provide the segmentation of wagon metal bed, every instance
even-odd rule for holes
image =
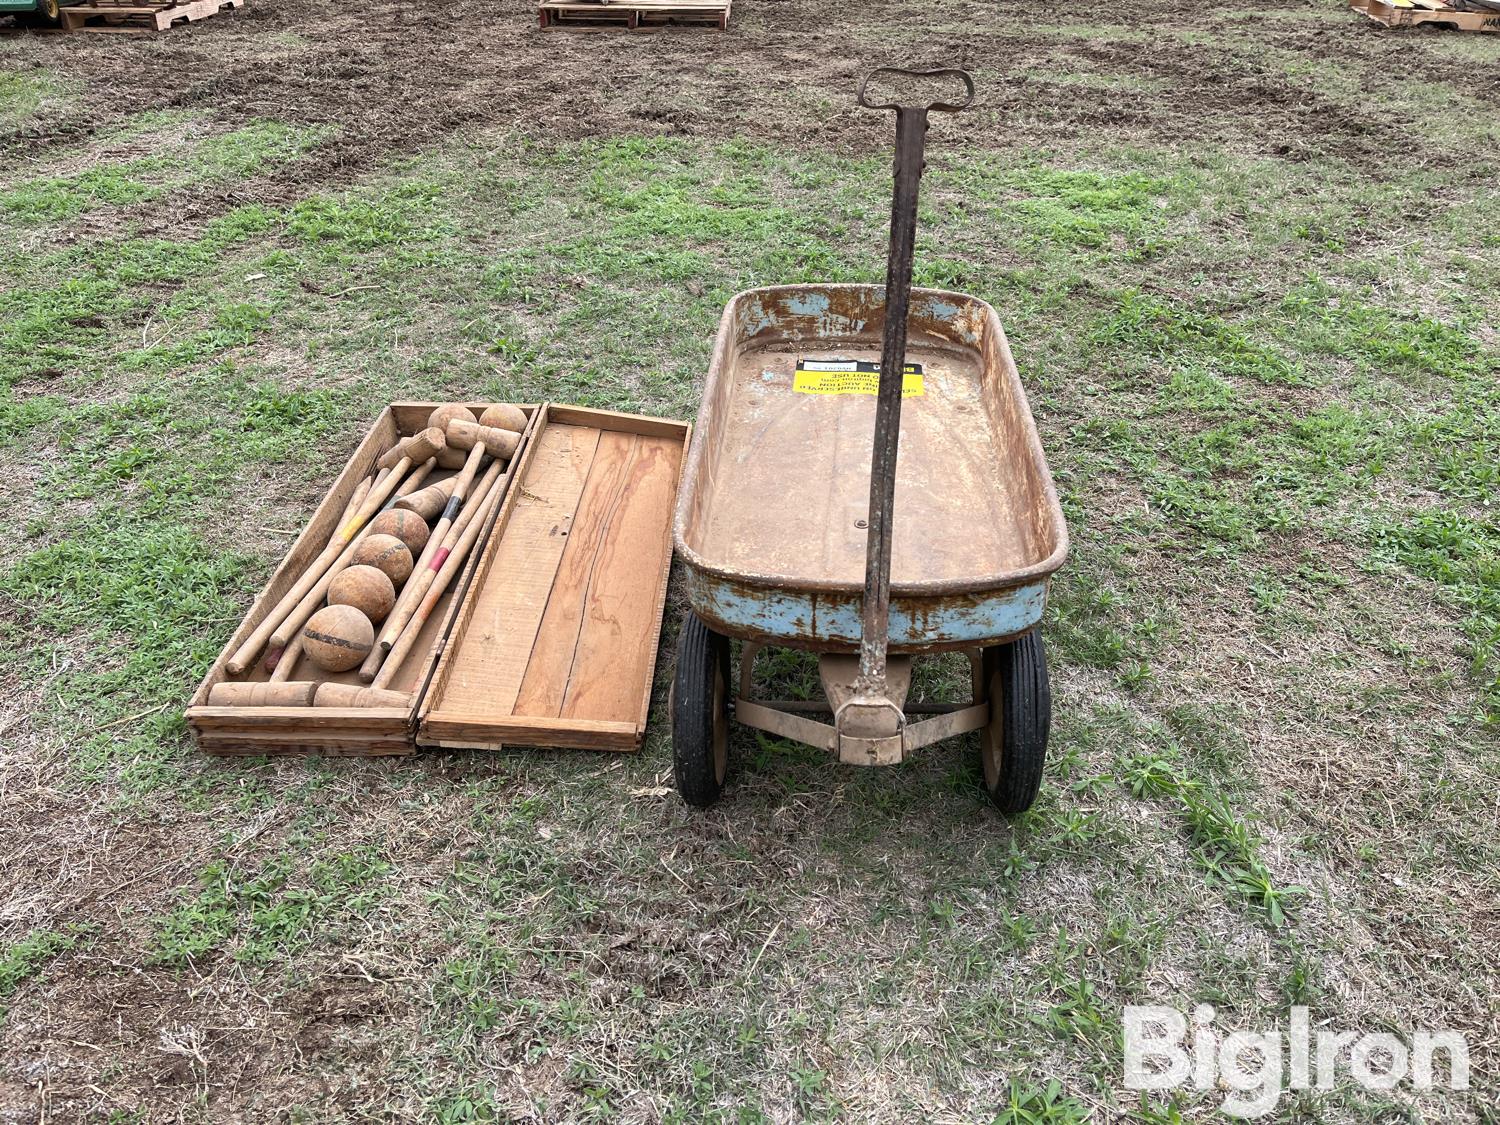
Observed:
[[[978,729],[990,796],[1011,812],[1030,805],[1039,782],[1051,712],[1045,660],[1038,633],[1051,575],[1067,557],[1067,532],[1032,416],[1000,320],[991,305],[965,294],[910,289],[911,240],[915,221],[915,176],[902,200],[902,155],[899,141],[891,268],[886,286],[811,284],[752,289],[733,297],[723,313],[675,516],[674,547],[685,566],[691,613],[683,632],[673,690],[674,758],[679,788],[690,803],[709,804],[718,797],[726,773],[729,712],[743,724],[830,750],[846,763],[891,764],[940,739]],[[766,644],[817,651],[824,702],[756,700],[752,686],[755,657]],[[956,651],[971,657],[973,692],[968,703],[906,706],[914,656]],[[728,637],[744,641],[738,683],[731,692]],[[910,227],[897,229],[909,203]]]

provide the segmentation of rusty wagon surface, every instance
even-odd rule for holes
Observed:
[[[723,314],[675,517],[675,548],[685,564],[691,609],[713,630],[739,638],[827,652],[853,652],[859,647],[875,396],[868,380],[811,378],[804,369],[880,360],[885,295],[881,286],[809,284],[755,289],[734,296]],[[993,645],[1027,632],[1043,615],[1050,576],[1067,557],[1068,535],[1038,436],[1001,323],[992,306],[969,295],[920,289],[912,291],[906,364],[920,367],[920,387],[910,386],[902,408],[895,505],[890,630],[890,652],[912,654]]]

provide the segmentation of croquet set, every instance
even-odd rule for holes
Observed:
[[[644,732],[671,552],[670,520],[689,428],[685,423],[558,405],[399,403],[382,412],[198,689],[185,716],[202,749],[221,754],[406,754],[420,747],[500,748],[517,744],[633,750]]]
[[[951,736],[977,731],[986,791],[1008,813],[1029,807],[1040,784],[1050,724],[1050,687],[1039,630],[1051,577],[1068,554],[1067,529],[1007,339],[994,308],[973,296],[910,287],[928,113],[967,109],[975,90],[966,72],[880,69],[860,86],[859,105],[896,113],[895,189],[885,286],[800,284],[749,290],[731,299],[721,320],[696,425],[561,405],[396,403],[381,415],[195,695],[186,717],[204,749],[220,753],[407,753],[421,747],[549,746],[632,750],[642,744],[670,563],[680,558],[688,603],[670,695],[674,773],[683,799],[700,807],[718,800],[728,775],[731,721],[820,748],[851,765],[890,765]],[[756,696],[755,661],[768,645],[816,652],[823,700],[775,700]],[[968,658],[972,691],[961,702],[908,702],[914,660],[952,652]],[[875,101],[871,87],[911,82],[962,87],[958,100]],[[738,674],[732,670],[731,640],[741,641]]]

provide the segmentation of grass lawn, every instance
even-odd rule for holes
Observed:
[[[691,418],[721,308],[738,289],[796,280],[881,280],[890,183],[886,128],[854,119],[849,84],[785,94],[816,127],[789,143],[747,111],[704,130],[483,119],[380,153],[342,113],[140,97],[95,120],[101,52],[35,37],[0,42],[0,477],[12,528],[0,584],[0,1120],[944,1120],[1165,1122],[1213,1117],[1223,1091],[1142,1097],[1121,1088],[1123,1004],[1214,1005],[1221,1031],[1281,1026],[1296,1003],[1327,1028],[1462,1030],[1473,1062],[1469,1092],[1360,1089],[1350,1078],[1282,1098],[1275,1121],[1492,1121],[1500,1082],[1500,269],[1493,48],[1456,35],[1409,36],[1410,75],[1384,70],[1386,43],[1333,4],[1214,16],[1213,33],[1159,30],[1167,8],[1138,3],[1129,22],[1034,24],[1004,73],[1067,95],[1005,100],[932,130],[916,280],[990,300],[1009,332],[1074,539],[1044,623],[1055,691],[1051,763],[1037,807],[1009,822],[987,807],[972,735],[885,772],[843,768],[811,750],[737,728],[731,792],[712,812],[689,811],[672,792],[665,693],[683,601],[674,581],[645,751],[627,758],[577,753],[431,754],[404,761],[211,761],[195,753],[180,715],[186,699],[373,416],[393,398],[550,400]],[[1187,58],[1225,59],[1321,99],[1327,112],[1272,124],[1205,88],[1201,119],[1160,128],[1153,100],[1185,96]],[[197,72],[241,65],[246,33],[182,32]],[[786,61],[776,14],[747,0],[741,32]],[[770,670],[793,693],[816,686],[814,662],[786,654]],[[1356,129],[1359,115],[1414,123],[1404,145]],[[1066,128],[1080,104],[1127,115],[1105,129]],[[968,674],[938,663],[916,690],[943,696]],[[875,17],[847,32],[874,64]],[[656,36],[654,51],[691,55],[698,38]],[[726,61],[694,81],[732,83]],[[1002,77],[975,58],[982,90]]]

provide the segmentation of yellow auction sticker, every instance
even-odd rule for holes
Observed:
[[[879,388],[880,364],[872,361],[802,359],[794,372],[793,389],[795,393],[823,395],[876,395]],[[922,364],[908,363],[904,365],[902,398],[924,396],[925,392]]]

